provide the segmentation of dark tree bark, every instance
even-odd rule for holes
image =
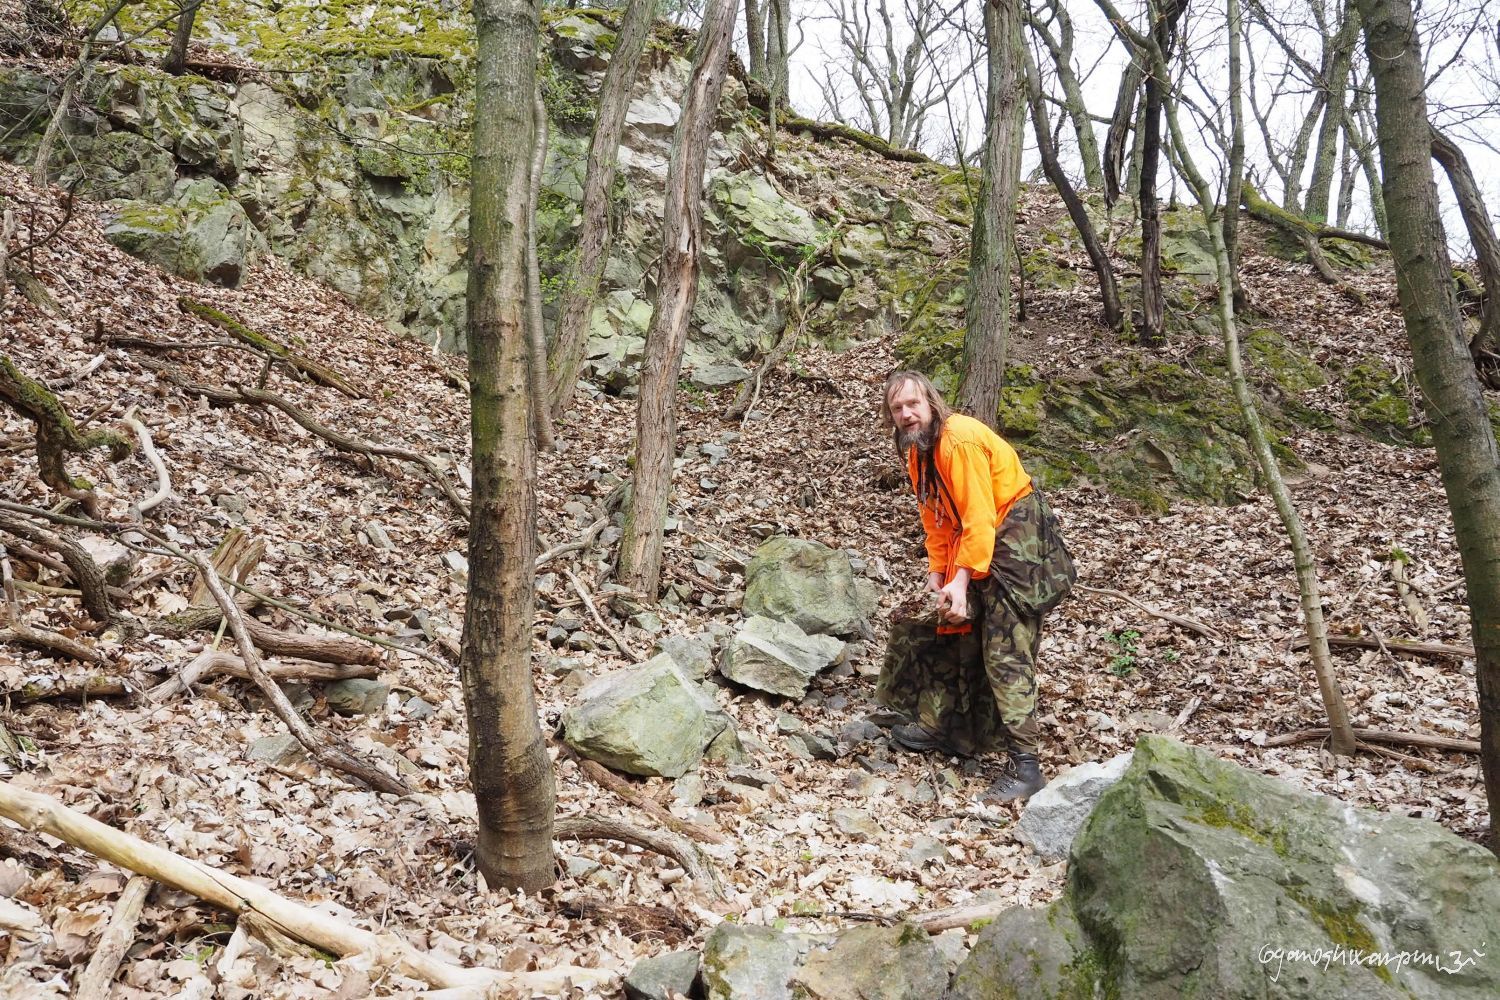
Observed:
[[[1462,329],[1431,163],[1433,137],[1427,110],[1420,41],[1409,0],[1359,0],[1367,51],[1376,86],[1376,118],[1384,197],[1400,302],[1450,506],[1470,604],[1480,723],[1481,760],[1491,820],[1490,847],[1500,854],[1500,455],[1481,388]]]
[[[549,365],[552,371],[552,415],[559,418],[572,401],[587,344],[588,324],[607,261],[612,236],[608,218],[609,200],[617,165],[617,154],[639,62],[649,36],[657,0],[629,0],[599,95],[595,125],[588,156],[581,209],[582,220],[575,255],[564,281]]]
[[[1071,220],[1078,231],[1099,281],[1104,323],[1112,330],[1119,331],[1123,325],[1123,314],[1112,264],[1085,206],[1062,168],[1050,137],[1038,70],[1029,51],[1022,46],[1025,67],[1028,101],[1038,148],[1045,174],[1058,191],[1066,206]]]
[[[1432,135],[1432,154],[1444,168],[1454,192],[1474,251],[1482,287],[1479,331],[1470,343],[1470,351],[1481,372],[1495,389],[1500,386],[1500,324],[1500,244],[1476,179],[1461,148],[1446,135],[1434,128]]]
[[[473,501],[469,545],[469,582],[460,663],[469,730],[470,776],[478,811],[477,864],[489,887],[535,891],[552,884],[555,878],[551,830],[555,805],[554,777],[540,730],[531,679],[530,645],[534,618],[535,456],[531,436],[526,318],[526,259],[531,163],[537,129],[532,102],[536,70],[541,0],[474,0],[478,55],[471,199],[468,349],[470,373]]]
[[[1230,99],[1231,136],[1223,215],[1223,234],[1231,283],[1231,304],[1236,315],[1247,308],[1248,300],[1240,279],[1239,208],[1244,177],[1245,129],[1242,94],[1242,67],[1243,21],[1238,0],[1227,0],[1228,79]]]
[[[1141,271],[1142,323],[1138,338],[1145,347],[1159,346],[1164,340],[1165,322],[1165,304],[1161,267],[1161,228],[1159,202],[1156,189],[1161,149],[1162,110],[1164,94],[1171,85],[1170,79],[1161,79],[1157,70],[1146,74],[1142,140],[1143,158],[1139,188],[1140,222],[1142,234]],[[1166,0],[1155,9],[1151,33],[1163,55],[1163,65],[1169,65],[1176,32],[1176,23],[1184,8],[1184,0]]]
[[[171,44],[163,63],[164,72],[179,75],[184,70],[195,21],[202,0],[177,0],[179,12]]]
[[[1063,94],[1063,106],[1072,125],[1078,142],[1078,153],[1084,174],[1084,188],[1101,190],[1104,185],[1099,149],[1080,81],[1072,66],[1074,31],[1071,17],[1063,0],[1045,0],[1049,17],[1033,11],[1023,2],[1020,15],[1046,46],[1051,56]],[[1054,34],[1048,21],[1055,22],[1058,31]],[[1053,142],[1054,151],[1059,143]]]
[[[654,600],[659,587],[664,524],[667,515],[676,433],[675,395],[689,322],[697,294],[702,222],[702,189],[708,142],[724,84],[737,0],[712,0],[706,10],[675,136],[666,184],[662,245],[656,302],[648,332],[640,389],[632,495],[620,545],[619,576],[622,583]]]
[[[1133,58],[1127,67],[1121,81],[1114,110],[1106,136],[1102,165],[1106,204],[1112,206],[1118,201],[1122,191],[1121,185],[1129,150],[1128,137],[1137,118],[1136,109],[1141,87],[1142,71],[1138,58]]]
[[[986,129],[980,183],[973,216],[961,381],[957,398],[959,408],[996,429],[1010,332],[1011,270],[1016,197],[1019,183],[1023,113],[1019,0],[990,0],[982,7],[988,69]]]
[[[761,0],[744,0],[744,16],[749,57],[748,75],[751,79],[766,84],[765,62],[766,32],[766,10],[761,5]]]

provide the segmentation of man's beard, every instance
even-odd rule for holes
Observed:
[[[939,425],[936,420],[932,420],[917,430],[909,431],[900,428],[896,429],[896,442],[899,450],[904,453],[908,448],[915,446],[920,454],[930,454],[935,444]]]

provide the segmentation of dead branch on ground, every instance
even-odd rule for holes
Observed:
[[[1353,733],[1358,741],[1438,750],[1452,752],[1479,754],[1481,749],[1478,741],[1418,733],[1404,733],[1354,728]],[[1329,730],[1325,728],[1312,728],[1268,738],[1262,746],[1266,748],[1282,747],[1323,740],[1329,738]]]
[[[1098,588],[1078,583],[1075,588],[1080,592],[1123,600],[1147,614],[1161,619],[1220,643],[1225,642],[1221,634],[1211,627],[1194,620],[1163,611],[1140,601],[1120,591],[1106,588]]]
[[[1472,647],[1434,642],[1424,642],[1396,639],[1383,639],[1384,646],[1391,651],[1426,657],[1455,657],[1471,659],[1476,655]],[[1328,640],[1330,646],[1374,650],[1381,649],[1381,643],[1375,639],[1355,636],[1330,636]],[[1290,651],[1299,651],[1307,647],[1306,637],[1299,637],[1290,644]]]
[[[570,837],[578,839],[611,839],[634,845],[670,858],[678,863],[696,884],[720,900],[725,899],[724,889],[711,863],[698,847],[688,840],[671,833],[649,830],[615,819],[589,814],[558,818],[554,824],[554,838]]]
[[[676,833],[704,843],[725,844],[725,838],[719,831],[683,820],[675,816],[663,806],[635,789],[629,782],[598,762],[582,757],[570,748],[560,744],[560,752],[575,759],[581,771],[597,783]]]
[[[253,913],[283,933],[340,957],[366,956],[378,967],[391,967],[440,989],[472,988],[476,998],[496,983],[555,994],[566,977],[578,984],[600,985],[613,976],[600,970],[567,967],[531,972],[506,973],[491,969],[459,967],[413,947],[394,933],[377,933],[353,926],[277,894],[259,884],[195,861],[106,825],[66,807],[49,796],[23,790],[8,782],[0,782],[0,814],[31,831],[47,834],[119,866],[195,896],[236,916]]]
[[[53,533],[30,522],[0,514],[0,530],[58,554],[81,592],[82,603],[90,615],[100,623],[112,621],[115,614],[102,569],[89,553],[70,539]],[[29,511],[23,505],[5,503],[5,510]]]
[[[619,651],[636,663],[644,662],[645,658],[636,652],[613,627],[606,622],[594,603],[586,587],[570,568],[562,571],[583,602],[593,619],[615,644]]]
[[[1409,615],[1418,634],[1425,633],[1429,625],[1429,619],[1425,609],[1413,593],[1406,574],[1405,560],[1394,555],[1388,562],[1388,571],[1396,587],[1398,596]]]
[[[375,790],[397,795],[408,795],[413,790],[403,781],[362,760],[335,735],[329,732],[326,740],[320,739],[292,705],[280,687],[265,671],[245,623],[245,618],[228,594],[207,560],[196,555],[192,560],[219,606],[235,639],[247,671],[276,714],[315,760],[325,766],[356,778]]]
[[[192,686],[219,675],[227,675],[248,680],[254,679],[241,657],[220,650],[205,650],[177,674],[149,689],[145,694],[149,701],[160,703],[180,693],[190,690]],[[262,664],[265,674],[278,681],[293,680],[310,680],[324,682],[358,678],[373,678],[378,676],[377,666],[365,664],[334,664],[299,661],[270,661]]]
[[[584,550],[590,545],[608,523],[608,517],[597,519],[578,539],[557,545],[538,556],[534,563],[534,569],[539,570],[549,562],[560,556],[571,552]]]
[[[8,624],[0,628],[0,643],[16,643],[60,654],[79,661],[104,666],[109,664],[109,659],[91,647],[53,631],[27,625],[15,617]],[[125,693],[105,691],[106,695]]]
[[[120,895],[110,920],[74,992],[75,1000],[108,1000],[111,994],[111,986],[122,959],[134,940],[138,922],[152,884],[150,879],[137,875],[128,880]]]
[[[157,480],[156,490],[152,494],[135,506],[135,510],[143,517],[163,502],[174,497],[170,476],[163,461],[155,448],[153,439],[149,430],[142,421],[135,417],[135,406],[130,406],[123,418],[123,423],[134,431],[142,454],[156,474]]]
[[[228,314],[183,295],[178,301],[181,310],[227,332],[233,337],[249,345],[270,359],[306,376],[315,383],[338,391],[351,398],[363,398],[363,394],[356,390],[334,370],[297,353],[270,336],[250,329]]]
[[[978,922],[991,920],[1015,904],[1005,901],[988,902],[955,906],[920,914],[909,915],[907,919],[932,935],[956,928],[967,928]]]

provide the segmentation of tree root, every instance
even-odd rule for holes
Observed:
[[[105,623],[114,619],[116,615],[107,588],[104,573],[90,554],[75,542],[63,536],[57,535],[29,522],[0,514],[0,530],[57,553],[65,564],[79,589],[84,607],[97,622]],[[26,509],[16,505],[7,505],[7,509]]]
[[[581,757],[569,747],[562,745],[558,747],[562,754],[576,760],[581,771],[597,783],[676,833],[701,842],[716,844],[725,844],[725,837],[716,830],[679,819],[658,803],[642,794],[627,781],[598,762]]]
[[[589,814],[559,818],[554,823],[553,832],[555,838],[596,839],[610,839],[634,845],[670,858],[678,863],[697,885],[719,900],[726,899],[722,885],[711,863],[690,840],[662,831],[652,831],[615,819]]]
[[[1353,729],[1356,740],[1363,742],[1476,754],[1482,751],[1478,741],[1415,733],[1403,733],[1364,729]],[[1329,731],[1326,727],[1308,729],[1269,738],[1261,745],[1266,748],[1284,747],[1309,742],[1320,741],[1329,738]]]

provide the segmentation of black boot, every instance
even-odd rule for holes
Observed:
[[[983,801],[999,803],[1015,801],[1024,802],[1047,784],[1046,779],[1041,775],[1038,758],[1034,754],[1010,751],[1004,773],[980,796]]]

